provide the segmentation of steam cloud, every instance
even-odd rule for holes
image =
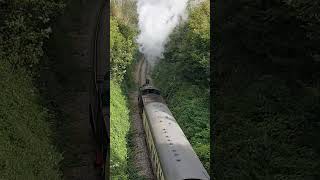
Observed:
[[[140,30],[140,34],[138,35],[137,42],[139,45],[139,49],[141,53],[143,53],[147,60],[153,65],[156,61],[158,59],[162,57],[163,50],[168,37],[173,30],[181,20],[185,20],[187,18],[186,9],[188,0],[137,0],[137,9],[139,21],[138,24]]]

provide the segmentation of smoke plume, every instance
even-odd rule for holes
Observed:
[[[137,0],[138,24],[140,32],[137,39],[137,43],[139,44],[139,49],[141,53],[143,53],[147,60],[153,65],[158,59],[162,57],[164,46],[170,34],[173,30],[178,24],[181,20],[185,20],[187,18],[186,9],[188,0]]]

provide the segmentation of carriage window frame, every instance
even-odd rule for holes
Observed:
[[[160,91],[156,89],[146,89],[142,91],[142,95],[146,95],[146,94],[150,93],[158,95],[160,95]]]

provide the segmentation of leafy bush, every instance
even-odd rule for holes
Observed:
[[[209,99],[209,63],[210,29],[209,18],[210,16],[209,1],[205,1],[191,10],[189,20],[185,23],[176,28],[170,37],[169,41],[165,48],[164,57],[154,68],[153,76],[156,86],[160,88],[163,96],[165,96],[169,107],[177,121],[181,127],[208,172],[210,167],[210,154]]]
[[[210,139],[209,114],[209,94],[206,92],[204,92],[197,87],[194,87],[188,84],[181,84],[177,89],[172,97],[169,99],[168,103],[179,124],[183,130],[194,149],[197,154],[207,170],[209,171],[210,163]]]
[[[59,169],[59,164],[62,159],[62,155],[58,153],[53,145],[50,128],[50,124],[53,123],[53,117],[41,103],[40,94],[33,83],[35,77],[38,75],[35,67],[38,65],[43,54],[43,44],[48,37],[51,31],[50,25],[55,17],[62,11],[64,5],[62,0],[11,0],[9,1],[0,1],[0,107],[0,179],[57,179],[61,179],[61,173]]]
[[[133,40],[133,36],[134,37],[136,32],[130,27],[124,24],[117,20],[117,18],[111,16],[110,19],[110,52],[111,74],[111,79],[113,79],[117,81],[117,82],[121,82],[123,79],[126,72],[127,67],[132,63],[134,54],[136,51],[136,46]]]
[[[316,139],[320,138],[318,121],[319,117],[319,64],[313,55],[319,54],[319,29],[318,25],[320,21],[317,15],[319,11],[319,1],[287,0],[259,1],[255,0],[249,1],[241,0],[236,3],[222,2],[216,3],[221,7],[228,7],[216,16],[219,23],[214,30],[216,35],[216,68],[214,72],[214,120],[215,146],[214,151],[215,163],[214,163],[216,179],[319,179],[319,146]]]
[[[110,11],[112,12],[110,13],[112,17],[115,17],[124,24],[129,25],[127,26],[135,27],[137,26],[138,16],[136,8],[136,1],[130,0],[111,0],[110,2],[111,6]]]
[[[291,87],[287,85],[285,81],[274,78],[270,78],[251,82],[248,87],[235,94],[217,98],[224,106],[220,103],[216,106],[218,114],[216,122],[216,143],[215,158],[218,171],[217,178],[266,179],[317,179],[319,176],[319,156],[316,152],[316,140],[319,134],[315,125],[316,121],[319,117],[320,108],[318,100],[306,95],[302,93],[298,97],[292,92]]]
[[[128,101],[125,92],[126,88],[125,84],[128,68],[132,65],[137,48],[134,39],[137,33],[134,24],[134,13],[136,16],[136,11],[132,1],[121,1],[121,3],[113,0],[111,3],[110,30],[110,55],[111,79],[110,88],[111,92],[110,97],[110,112],[111,116],[110,123],[111,152],[110,156],[111,162],[110,169],[111,175],[111,179],[133,179],[136,177],[135,172],[130,159],[130,152],[128,138],[129,130],[130,126]]]
[[[110,164],[111,179],[128,179],[127,170],[127,160],[128,156],[127,141],[127,133],[128,135],[130,125],[129,120],[129,110],[127,106],[127,101],[126,97],[123,93],[120,86],[112,80],[110,84],[110,113],[111,111],[110,118],[110,139],[111,143],[110,147],[111,151],[110,158]]]
[[[43,54],[43,44],[45,40],[49,38],[49,34],[51,33],[51,29],[50,25],[54,19],[64,8],[63,0],[14,0],[10,1],[0,1],[0,7],[2,18],[0,18],[0,49],[1,61],[6,61],[10,63],[13,68],[17,68],[21,67],[30,69],[30,72],[34,71],[33,67],[38,64]]]
[[[12,71],[8,62],[2,62],[0,65],[0,142],[0,179],[12,180],[17,179],[28,179],[41,180],[45,179],[56,180],[61,179],[61,173],[59,169],[59,163],[62,159],[62,155],[57,152],[51,139],[52,132],[50,130],[50,125],[54,118],[49,114],[47,109],[41,106],[39,93],[34,87],[32,83],[32,78],[26,75],[26,72],[22,70]]]
[[[175,71],[176,76],[186,81],[191,82],[198,85],[208,87],[209,85],[209,73],[210,68],[209,64],[210,46],[210,23],[209,19],[210,15],[209,1],[204,1],[197,7],[191,10],[189,20],[184,24],[182,24],[170,35],[169,40],[165,48],[164,56],[165,58],[161,60],[171,64],[170,65],[174,67],[170,69]]]

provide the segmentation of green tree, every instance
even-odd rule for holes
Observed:
[[[133,41],[133,37],[134,39],[136,33],[135,30],[128,26],[122,23],[114,17],[110,17],[110,52],[111,74],[111,79],[113,79],[119,82],[121,82],[123,79],[126,72],[127,67],[132,63],[134,56],[135,51],[136,53],[136,46],[134,42]]]
[[[161,89],[162,93],[166,98],[169,107],[177,121],[183,130],[206,169],[209,171],[210,167],[210,161],[209,108],[209,82],[210,32],[210,2],[207,0],[201,3],[197,6],[189,8],[189,19],[178,26],[170,36],[168,42],[165,47],[164,57],[155,67],[153,74],[156,86]]]

